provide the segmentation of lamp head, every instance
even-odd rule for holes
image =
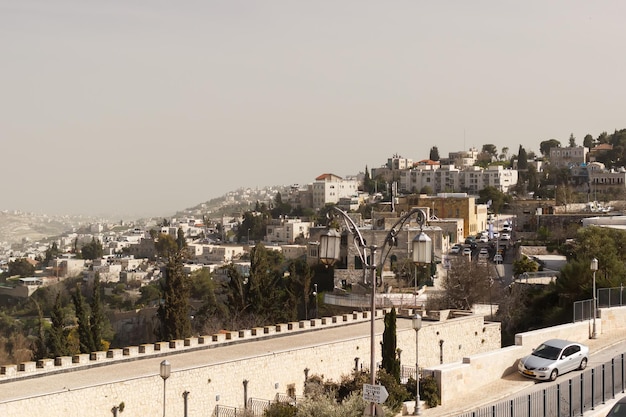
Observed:
[[[169,362],[170,361],[164,360],[160,363],[160,375],[164,381],[165,380],[170,377],[170,374],[171,366]]]
[[[422,323],[422,317],[418,314],[417,313],[413,316],[412,321],[412,325],[413,329],[417,331],[421,329]]]

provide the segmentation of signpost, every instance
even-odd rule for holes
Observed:
[[[388,397],[388,393],[385,387],[380,385],[363,384],[363,399],[366,401],[373,402],[378,404],[382,404]]]

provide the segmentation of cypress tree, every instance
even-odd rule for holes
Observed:
[[[80,285],[77,285],[76,290],[72,296],[75,308],[75,312],[78,324],[78,330],[80,349],[80,353],[90,353],[97,350],[92,336],[90,322],[84,299],[81,292]]]
[[[161,323],[161,331],[160,338],[165,341],[179,339],[183,339],[191,336],[191,322],[189,314],[189,306],[190,288],[189,279],[185,274],[183,268],[183,251],[180,250],[169,256],[164,270],[165,274],[162,285],[163,301],[160,306],[157,313]]]
[[[64,316],[60,299],[60,293],[57,294],[51,313],[51,326],[48,332],[46,343],[49,354],[54,357],[66,356],[70,354],[67,336],[68,336],[68,332],[65,328],[64,323]]]
[[[384,324],[385,322],[385,329],[383,334],[382,351],[382,366],[388,374],[394,377],[397,382],[400,382],[400,362],[397,356],[396,318],[396,313],[395,308],[392,308],[390,312],[385,315]]]
[[[102,338],[104,323],[104,315],[102,310],[102,306],[100,292],[100,284],[99,273],[95,274],[91,305],[90,328],[94,345],[95,351],[99,351],[102,350],[102,344],[103,336]]]

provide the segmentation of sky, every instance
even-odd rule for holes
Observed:
[[[76,0],[0,0],[0,150],[0,175],[3,179],[0,208],[51,214],[105,215],[132,218],[169,215],[237,189],[310,183],[321,174],[351,175],[381,166],[395,154],[418,161],[427,158],[431,147],[437,146],[440,154],[492,144],[516,154],[520,145],[538,153],[540,141],[555,138],[565,145],[572,133],[580,145],[584,137],[626,128],[626,26],[626,3],[622,0],[595,2],[577,0],[523,1],[483,0],[466,1],[372,0],[183,0],[179,1],[137,0],[80,1]]]

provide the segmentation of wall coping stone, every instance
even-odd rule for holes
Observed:
[[[72,356],[72,363],[75,364],[85,364],[89,362],[90,360],[90,354],[82,353],[81,354],[77,354]]]
[[[106,357],[109,359],[113,359],[122,358],[124,355],[124,349],[118,348],[113,348],[115,349],[111,349],[106,352],[107,353]]]
[[[97,366],[104,366],[115,363],[194,350],[201,350],[213,348],[232,343],[244,343],[260,337],[281,337],[303,332],[320,330],[325,328],[348,325],[356,322],[369,321],[369,311],[356,311],[351,314],[347,314],[278,324],[271,326],[259,327],[209,335],[205,335],[178,340],[157,342],[111,349],[103,351],[44,359],[34,362],[27,362],[20,364],[9,364],[0,366],[0,383],[22,378],[32,378],[46,375],[50,373],[67,372]],[[375,317],[384,316],[386,310],[376,310]]]
[[[95,351],[97,352],[92,352],[88,355],[90,355],[90,360],[93,361],[98,361],[107,359],[107,352],[105,351]]]
[[[26,362],[20,363],[18,366],[18,371],[21,372],[33,372],[37,370],[36,363],[35,361],[28,361]]]

